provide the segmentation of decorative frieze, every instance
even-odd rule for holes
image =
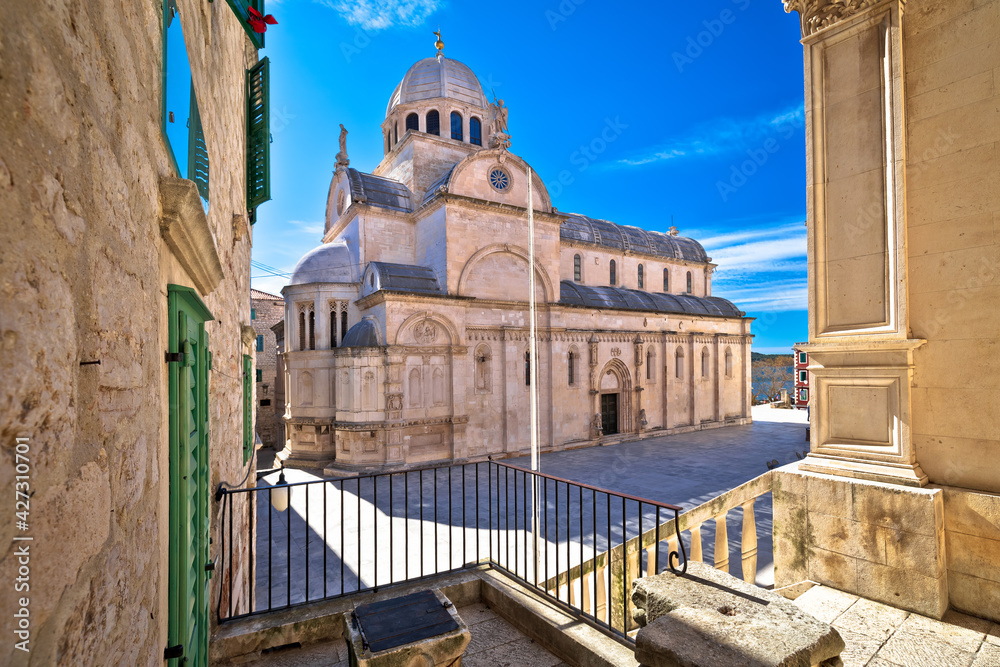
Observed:
[[[800,14],[801,33],[803,37],[808,36],[828,27],[836,24],[878,4],[883,0],[784,0],[784,7],[787,14],[796,11]]]

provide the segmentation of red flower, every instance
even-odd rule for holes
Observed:
[[[257,10],[251,6],[247,8],[249,13],[248,22],[251,28],[257,33],[264,33],[267,29],[267,24],[278,24],[277,20],[271,14],[263,15]]]

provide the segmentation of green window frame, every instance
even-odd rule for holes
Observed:
[[[263,373],[262,369],[256,369],[256,382],[262,382],[263,380]]]
[[[168,660],[169,666],[203,667],[208,664],[209,613],[209,465],[209,372],[211,364],[208,334],[203,323],[215,319],[192,288],[168,284],[168,347],[169,458],[168,648],[180,647],[179,656]]]
[[[264,48],[265,44],[264,33],[258,33],[253,30],[249,23],[249,14],[248,7],[252,7],[258,11],[262,16],[265,15],[264,6],[264,0],[226,0],[240,22],[251,41],[257,49]]]
[[[256,318],[256,312],[255,308],[252,308],[251,311],[251,320],[255,320]]]
[[[270,166],[269,97],[269,60],[265,57],[246,73],[247,118],[246,195],[248,211],[255,211],[259,205],[271,199],[269,174]]]
[[[261,352],[264,348],[264,336],[259,334],[256,338],[256,351]]]
[[[253,434],[253,387],[251,378],[252,376],[252,359],[250,355],[243,355],[243,463],[246,464],[249,460],[252,454],[254,441]]]

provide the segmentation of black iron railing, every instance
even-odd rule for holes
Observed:
[[[221,572],[224,584],[218,610],[219,620],[229,620],[436,576],[487,563],[625,642],[632,627],[629,597],[631,581],[644,572],[687,567],[683,543],[679,538],[673,551],[660,538],[660,525],[670,520],[675,531],[680,507],[610,491],[496,461],[388,473],[226,490],[222,502]],[[234,525],[250,526],[242,541],[234,541]],[[280,500],[289,493],[289,508],[278,512],[271,500]],[[624,548],[638,539],[645,550]]]

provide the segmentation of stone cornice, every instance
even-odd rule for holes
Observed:
[[[161,213],[159,223],[161,236],[176,259],[191,279],[200,294],[204,296],[212,292],[219,284],[225,275],[212,230],[209,225],[196,184],[191,180],[169,177],[161,177],[159,183],[159,198]]]
[[[884,1],[885,0],[783,0],[784,8],[787,13],[797,11],[800,15],[801,36],[806,37],[858,14]]]

